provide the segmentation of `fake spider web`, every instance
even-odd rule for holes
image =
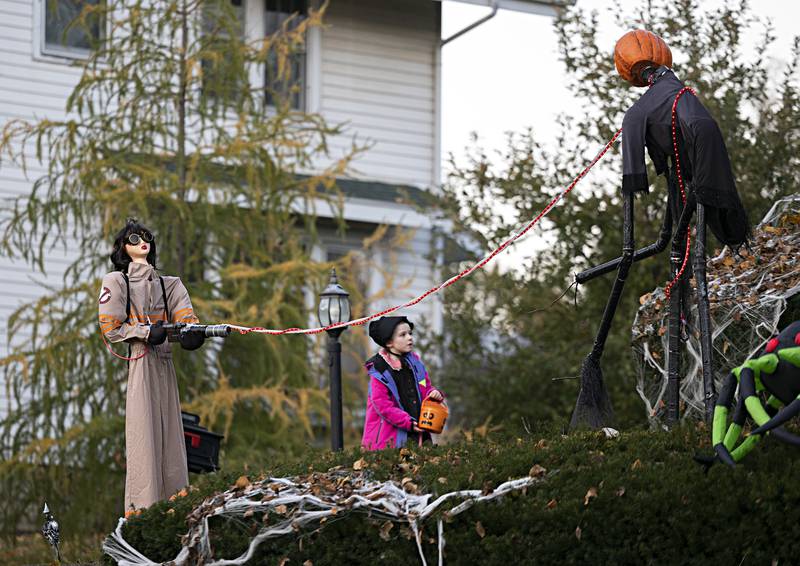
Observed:
[[[190,529],[182,539],[182,549],[169,564],[175,566],[201,564],[205,566],[242,565],[254,557],[260,544],[270,539],[322,527],[326,521],[341,518],[349,513],[359,512],[387,521],[407,524],[413,533],[422,565],[427,566],[422,546],[422,525],[428,519],[436,519],[438,564],[443,565],[445,543],[443,518],[458,515],[476,504],[494,500],[514,491],[523,490],[545,480],[545,469],[534,466],[531,476],[507,481],[491,491],[463,490],[444,494],[431,501],[433,494],[418,494],[416,486],[408,482],[374,481],[367,472],[355,472],[339,469],[292,478],[268,478],[252,483],[248,482],[208,498],[195,508],[187,518]],[[215,557],[212,549],[210,519],[216,517],[239,521],[260,519],[262,525],[251,539],[247,550],[237,557],[229,559]],[[116,529],[103,543],[103,551],[121,566],[155,566],[159,564],[149,559],[124,539],[123,528],[127,519],[120,518]],[[434,517],[434,513],[453,500],[458,501],[457,505]],[[390,527],[376,530],[375,536],[385,536]]]
[[[742,249],[737,255],[728,247],[708,262],[707,271],[713,345],[713,366],[717,392],[728,372],[758,352],[769,338],[777,334],[779,322],[787,307],[800,311],[800,260],[797,252],[800,248],[800,194],[777,201],[754,231],[751,250]],[[658,288],[640,298],[640,306],[632,328],[632,340],[637,371],[637,391],[644,403],[648,419],[653,427],[664,427],[666,423],[668,368],[668,308],[663,288]],[[702,420],[705,416],[699,324],[694,280],[691,280],[687,320],[682,321],[679,403],[681,419]]]

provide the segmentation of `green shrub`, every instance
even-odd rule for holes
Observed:
[[[451,564],[513,564],[527,562],[569,564],[675,564],[693,563],[747,564],[793,563],[800,554],[795,525],[800,524],[800,485],[795,481],[800,469],[794,450],[768,439],[734,470],[717,464],[707,472],[691,458],[696,450],[710,452],[709,434],[702,425],[681,427],[671,432],[634,431],[609,440],[599,433],[586,432],[563,436],[554,431],[522,437],[496,437],[438,447],[364,454],[352,450],[340,454],[318,453],[266,468],[273,477],[299,474],[351,464],[362,456],[377,480],[411,477],[424,490],[436,494],[467,488],[488,488],[527,474],[534,463],[546,468],[550,474],[544,484],[491,503],[479,504],[445,524],[447,562]],[[262,544],[252,564],[274,564],[287,557],[293,565],[309,560],[316,564],[416,564],[420,562],[410,529],[397,523],[384,541],[378,529],[383,521],[354,513],[321,526]],[[188,497],[158,504],[129,522],[124,529],[125,538],[153,561],[174,559],[187,528],[184,518],[195,504],[232,484],[239,474],[226,473],[200,477]],[[211,539],[216,557],[234,557],[243,551],[262,520],[256,515],[249,520],[214,519]],[[436,563],[436,523],[431,519],[424,527],[424,546],[428,562]]]

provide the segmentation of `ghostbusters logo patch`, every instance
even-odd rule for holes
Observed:
[[[108,302],[111,298],[111,292],[109,288],[107,287],[103,287],[99,298],[99,304],[104,304]]]

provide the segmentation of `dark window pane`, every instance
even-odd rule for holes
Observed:
[[[45,11],[45,41],[47,46],[71,49],[81,49],[88,50],[92,48],[96,41],[103,37],[104,25],[104,19],[100,16],[95,14],[87,18],[85,24],[80,22],[72,22],[79,16],[86,5],[98,5],[101,0],[47,0]]]
[[[203,73],[203,90],[211,96],[234,98],[240,91],[241,81],[245,79],[245,71],[240,57],[232,57],[238,52],[236,42],[244,40],[245,20],[243,3],[239,0],[229,0],[227,5],[212,1],[205,4],[203,10],[203,30],[207,38],[205,48],[208,53],[201,61]]]
[[[278,99],[289,99],[292,108],[301,109],[305,107],[305,71],[306,61],[305,52],[298,52],[290,55],[288,77],[277,77],[277,58],[271,55],[265,69],[266,102],[270,105],[275,105]],[[269,36],[281,30],[283,25],[293,14],[297,14],[292,22],[291,26],[294,27],[301,22],[307,11],[307,0],[265,0],[265,34]]]

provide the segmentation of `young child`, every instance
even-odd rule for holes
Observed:
[[[379,450],[389,447],[402,447],[408,442],[420,444],[430,440],[430,434],[417,427],[422,401],[429,398],[440,403],[444,399],[443,394],[432,386],[428,373],[420,358],[413,350],[413,324],[404,316],[390,316],[371,321],[368,334],[382,349],[365,363],[369,378],[367,405],[362,447],[368,450]]]

